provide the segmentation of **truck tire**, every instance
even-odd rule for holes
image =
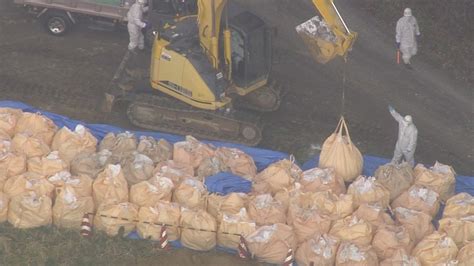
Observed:
[[[57,11],[53,12],[49,12],[43,15],[43,24],[47,32],[54,36],[62,36],[69,32],[71,29],[73,24],[72,22],[65,12],[60,12]]]

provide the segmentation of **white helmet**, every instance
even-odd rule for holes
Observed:
[[[147,4],[147,0],[137,0],[137,3],[144,5]]]
[[[412,16],[412,12],[411,8],[405,8],[404,11],[404,16]]]
[[[404,119],[407,123],[411,124],[413,120],[411,115],[406,115],[404,118]]]

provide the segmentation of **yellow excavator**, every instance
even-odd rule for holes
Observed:
[[[226,0],[197,0],[197,15],[182,17],[162,27],[156,32],[151,54],[127,52],[118,69],[105,96],[105,110],[110,112],[115,102],[126,101],[128,105],[127,115],[130,121],[135,125],[143,128],[209,139],[222,140],[241,143],[251,146],[257,145],[262,137],[262,128],[259,119],[261,112],[277,110],[280,103],[280,88],[271,76],[272,54],[272,29],[259,17]],[[317,60],[324,63],[338,55],[345,56],[351,47],[356,35],[348,30],[334,5],[332,0],[312,0],[326,23],[316,25],[314,18],[302,24],[297,30]],[[147,63],[146,71],[134,71]],[[315,31],[314,26],[322,28]]]

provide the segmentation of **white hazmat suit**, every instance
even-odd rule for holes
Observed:
[[[416,127],[413,123],[412,118],[410,115],[403,117],[391,107],[389,107],[389,111],[394,118],[399,124],[398,139],[396,144],[393,158],[391,163],[398,164],[401,162],[402,157],[404,157],[405,161],[409,163],[413,167],[415,162],[414,161],[414,155],[417,143],[417,136],[418,132]]]
[[[127,14],[128,24],[127,24],[130,40],[128,47],[129,50],[134,50],[138,46],[139,49],[144,49],[144,36],[141,30],[146,27],[147,24],[143,21],[143,13],[148,11],[148,7],[143,6],[146,4],[146,0],[137,0],[130,8]]]
[[[416,18],[413,16],[410,8],[406,8],[404,12],[404,16],[400,18],[397,22],[396,29],[396,41],[402,54],[402,57],[405,64],[409,65],[411,57],[417,54],[417,45],[416,36],[420,35],[418,24]]]

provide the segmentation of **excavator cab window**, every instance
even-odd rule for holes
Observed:
[[[248,87],[261,80],[267,78],[271,66],[269,52],[271,48],[270,37],[267,33],[265,23],[259,18],[248,12],[244,12],[232,18],[230,22],[231,31],[232,51],[232,78],[235,84],[240,87]]]

